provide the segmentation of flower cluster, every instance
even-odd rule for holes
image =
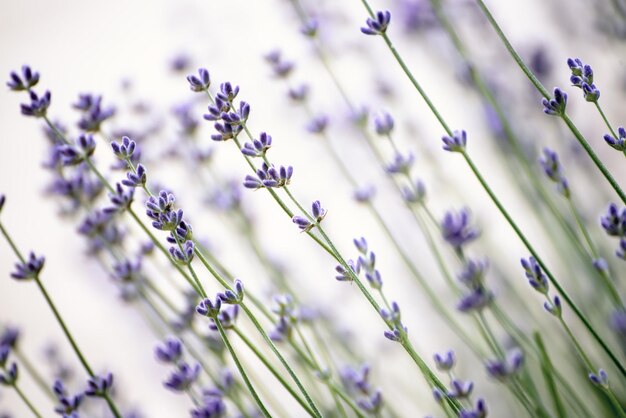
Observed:
[[[593,82],[594,77],[591,65],[583,64],[581,60],[577,58],[574,59],[568,58],[567,63],[571,71],[571,75],[570,80],[574,86],[579,88],[583,91],[583,95],[586,101],[591,102],[597,102],[600,96],[600,92]]]

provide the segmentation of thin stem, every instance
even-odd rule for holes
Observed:
[[[537,332],[533,333],[536,345],[540,353],[540,359],[541,367],[547,387],[553,402],[558,418],[566,418],[567,414],[559,393],[554,377],[554,368],[540,334]]]
[[[37,410],[27,397],[18,386],[15,382],[13,386],[13,387],[18,395],[32,413],[34,415],[39,418],[42,418],[42,416]]]
[[[218,317],[214,317],[214,322],[223,341],[231,355],[242,377],[244,381],[261,412],[266,418],[271,418],[271,414],[267,410],[255,390],[237,356],[233,348],[230,343],[222,324]]]
[[[619,138],[618,136],[612,127],[601,106],[597,100],[594,103],[604,122],[608,128],[611,134],[615,139]]]
[[[307,403],[299,396],[287,382],[277,371],[273,365],[269,361],[251,341],[236,327],[232,329],[244,342],[255,355],[266,367],[270,372],[281,384],[302,407],[312,418],[317,416]]]
[[[26,355],[17,346],[12,349],[12,351],[16,356],[23,367],[31,376],[39,388],[45,393],[48,398],[54,402],[56,402],[56,398],[50,388],[41,375],[32,364]]]

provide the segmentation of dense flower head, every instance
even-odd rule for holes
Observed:
[[[442,233],[444,240],[456,249],[460,249],[465,245],[478,237],[479,233],[478,229],[470,225],[470,212],[465,208],[464,208],[457,212],[453,211],[447,211],[444,215],[444,217],[440,224]]]
[[[14,91],[30,90],[30,88],[34,87],[38,83],[40,76],[38,72],[34,71],[27,65],[23,65],[21,69],[21,75],[14,71],[10,73],[10,80],[6,83],[9,88]]]
[[[390,22],[391,18],[391,13],[388,11],[377,11],[374,18],[367,18],[366,23],[367,27],[361,27],[361,32],[367,35],[381,35],[385,34]]]
[[[532,256],[527,259],[521,259],[521,264],[525,271],[526,276],[530,285],[538,292],[543,294],[547,294],[549,290],[549,284],[548,280],[541,267],[534,257]]]
[[[600,96],[600,92],[593,82],[593,71],[590,65],[583,64],[581,60],[577,58],[574,59],[568,58],[567,63],[571,70],[572,76],[571,74],[570,80],[574,86],[581,88],[585,99],[590,102],[597,102]]]
[[[623,127],[619,127],[617,131],[618,138],[615,138],[609,134],[605,134],[603,138],[607,143],[611,147],[619,151],[626,152],[626,129]]]
[[[473,289],[478,288],[483,286],[484,282],[484,278],[487,270],[489,266],[489,261],[486,259],[482,259],[480,260],[468,259],[464,265],[463,268],[458,277],[459,281],[469,288]]]
[[[465,130],[455,130],[451,136],[446,135],[442,137],[443,149],[450,152],[464,152],[466,148],[467,142],[467,134]]]
[[[557,116],[561,116],[565,114],[566,107],[567,101],[567,94],[560,89],[556,87],[553,92],[553,99],[542,99],[542,103],[544,107],[543,111],[548,115]]]
[[[238,86],[233,87],[230,82],[225,82],[220,85],[220,90],[215,97],[227,102],[232,103],[238,94],[240,90]]]
[[[109,372],[102,376],[97,375],[90,378],[87,383],[88,387],[84,392],[86,396],[91,397],[103,397],[107,395],[110,391],[112,387],[113,383],[113,374]]]
[[[51,93],[47,90],[42,96],[38,96],[34,91],[29,91],[30,103],[28,104],[21,104],[21,113],[26,116],[41,117],[46,117],[47,110],[51,103]]]
[[[245,124],[249,116],[251,108],[249,104],[244,101],[240,101],[239,105],[237,110],[233,110],[232,105],[229,112],[222,112],[220,115],[221,120],[227,124],[231,125],[231,129],[233,129],[234,136],[241,130],[234,127]]]
[[[164,386],[169,389],[178,392],[183,392],[190,388],[196,381],[200,373],[200,365],[198,364],[191,365],[185,362],[180,362],[164,383]]]
[[[38,257],[32,252],[30,252],[28,259],[21,262],[15,264],[15,269],[10,276],[18,280],[26,280],[36,278],[43,268],[45,261],[45,256]]]
[[[182,342],[177,337],[167,336],[163,343],[156,346],[154,350],[155,355],[158,360],[164,363],[170,363],[175,364],[181,359],[182,355]]]
[[[548,148],[543,148],[543,154],[539,160],[544,172],[549,179],[557,184],[559,192],[566,197],[570,196],[569,186],[567,180],[562,173],[562,167],[556,152]]]
[[[195,92],[200,92],[209,90],[210,84],[210,76],[208,70],[204,68],[199,68],[197,76],[192,74],[187,76],[187,80],[189,84],[190,89]]]

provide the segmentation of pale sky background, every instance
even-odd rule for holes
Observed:
[[[171,73],[167,64],[181,51],[191,57],[193,71],[199,66],[208,67],[215,83],[230,80],[239,84],[246,99],[252,104],[254,130],[272,132],[278,161],[296,166],[296,189],[303,203],[319,198],[329,208],[328,227],[344,252],[352,254],[351,238],[365,234],[372,243],[385,242],[382,233],[369,225],[363,212],[355,212],[346,188],[336,188],[329,160],[316,154],[315,139],[302,132],[302,114],[289,108],[281,96],[286,88],[270,77],[262,56],[277,47],[296,62],[296,78],[313,84],[313,104],[338,120],[346,111],[298,29],[288,0],[227,1],[157,0],[122,1],[46,0],[18,1],[0,0],[0,80],[26,62],[42,74],[38,88],[52,90],[51,114],[73,124],[77,114],[68,108],[80,92],[95,92],[118,103],[122,79],[133,80],[133,96],[150,101],[162,115],[174,104],[192,97],[183,75]],[[58,220],[56,203],[42,195],[49,175],[39,167],[46,151],[40,121],[19,116],[19,104],[26,98],[0,86],[0,191],[8,197],[1,219],[24,253],[33,249],[47,258],[42,278],[95,370],[112,369],[125,406],[140,406],[146,417],[164,418],[184,416],[191,405],[186,397],[167,392],[160,384],[169,371],[155,362],[152,352],[156,339],[136,311],[121,304],[105,272],[84,256],[84,240],[75,233],[76,223]],[[356,103],[369,101],[398,115],[398,142],[406,149],[416,148],[413,136],[427,139],[417,158],[427,180],[443,192],[431,200],[438,212],[450,207],[470,206],[484,230],[484,238],[491,246],[505,240],[511,255],[504,261],[514,267],[523,251],[458,157],[440,152],[440,129],[397,69],[379,39],[362,36],[358,30],[367,15],[358,0],[324,1],[321,35],[333,48],[333,64]],[[554,1],[508,1],[491,2],[497,18],[522,52],[550,38],[549,48],[561,86],[568,86],[565,58],[581,53],[603,77],[602,85],[618,86],[624,75],[625,45],[572,27],[591,25],[589,19],[581,23],[575,7],[592,7],[593,1]],[[389,350],[377,327],[367,325],[377,321],[353,292],[346,298],[331,275],[332,263],[286,220],[266,195],[246,193],[247,204],[259,209],[260,230],[275,256],[288,260],[313,300],[327,299],[354,328],[376,340],[366,351]],[[398,46],[447,118],[470,132],[471,151],[494,187],[517,217],[527,222],[519,198],[510,194],[502,168],[490,160],[494,146],[479,139],[485,130],[478,101],[453,79],[454,69],[446,66],[446,53],[436,55],[440,36],[407,40],[397,27]],[[0,325],[7,322],[23,328],[22,350],[39,364],[43,364],[43,346],[54,340],[69,361],[74,356],[33,283],[18,283],[7,278],[15,260],[6,243],[0,241]],[[414,342],[426,358],[446,348],[447,336],[440,335],[439,324],[430,320],[427,309],[390,279],[389,290],[407,308],[409,325]],[[586,118],[578,92],[570,88],[571,109],[579,124],[625,186],[623,160],[615,160],[601,139],[603,129],[595,114]],[[238,276],[248,278],[254,287],[254,268],[241,263],[237,242],[212,231],[212,222],[222,222],[196,214],[194,226],[206,232]],[[607,113],[612,121],[626,123],[623,89],[603,88]],[[243,176],[245,167],[230,145],[219,151],[220,167],[233,167],[235,175]],[[0,411],[6,408],[18,417],[28,416],[15,394],[0,390]],[[388,248],[377,248],[382,270],[391,278],[402,270]],[[397,93],[395,102],[372,98],[377,78],[392,82]],[[51,417],[51,405],[30,382],[23,383],[37,405]],[[498,79],[510,78],[513,85],[527,82],[510,66]],[[487,47],[479,53],[509,61],[500,46],[494,52]],[[459,194],[444,188],[451,179],[460,183]],[[607,202],[585,202],[591,210],[603,210]],[[409,244],[412,238],[399,225],[396,232]],[[569,31],[552,26],[557,14]],[[492,30],[483,27],[482,34],[494,41]],[[98,156],[109,151],[100,141]],[[417,412],[423,415],[431,408],[429,403]],[[179,178],[168,178],[174,184],[184,184]],[[400,362],[392,368],[399,370],[408,363]],[[456,18],[476,19],[459,13]],[[304,254],[304,264],[294,263]],[[528,228],[537,225],[529,218]],[[363,174],[373,180],[377,174]],[[423,389],[424,400],[431,396]],[[420,253],[419,243],[412,250]]]

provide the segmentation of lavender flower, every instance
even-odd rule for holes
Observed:
[[[252,142],[246,142],[241,149],[242,153],[250,157],[263,157],[270,148],[272,143],[272,137],[263,131],[259,136],[259,139],[252,140]]]
[[[28,260],[21,262],[15,264],[15,271],[11,273],[11,277],[12,277],[18,280],[26,280],[36,278],[40,272],[43,268],[45,260],[45,256],[38,257],[32,252],[30,252]]]
[[[541,100],[544,107],[543,111],[548,115],[557,116],[561,116],[565,114],[566,107],[567,101],[567,94],[558,88],[554,88],[553,99],[549,100],[545,98]]]
[[[306,128],[309,132],[316,134],[320,134],[324,133],[328,125],[329,121],[328,117],[325,115],[318,115],[309,121]]]
[[[494,378],[501,381],[505,381],[518,372],[522,365],[524,360],[523,352],[520,349],[516,348],[508,352],[505,359],[489,360],[486,364],[486,368],[489,375]]]
[[[353,197],[357,202],[362,203],[366,203],[372,200],[376,193],[376,188],[370,184],[365,186],[358,188],[353,192]]]
[[[183,248],[181,249],[177,247],[170,247],[169,250],[172,260],[181,265],[186,265],[190,264],[194,257],[195,247],[193,241],[186,241],[182,246]]]
[[[477,238],[479,235],[479,231],[470,225],[470,212],[464,208],[458,212],[450,211],[446,212],[441,223],[441,229],[444,240],[446,241],[457,250],[460,250],[463,246]]]
[[[462,399],[467,398],[471,395],[474,385],[472,381],[464,381],[457,379],[453,379],[450,384],[451,387],[447,394],[450,398]]]
[[[91,397],[105,397],[110,391],[112,387],[113,383],[113,376],[111,372],[104,374],[104,377],[100,376],[95,376],[91,377],[88,381],[88,387],[84,392],[86,396]]]
[[[181,341],[177,338],[170,336],[164,340],[162,344],[156,346],[154,352],[157,359],[158,360],[164,363],[169,363],[176,364],[181,359],[182,355],[182,345]]]
[[[222,303],[221,299],[218,297],[216,297],[215,302],[212,301],[208,298],[203,299],[196,307],[196,312],[200,315],[209,317],[213,318],[217,317],[221,307]]]
[[[616,204],[611,203],[608,208],[606,215],[601,217],[601,225],[604,229],[607,234],[613,236],[622,237],[626,235],[626,207],[619,209]]]
[[[204,396],[201,404],[191,411],[191,418],[221,418],[226,417],[227,409],[226,405],[222,398],[223,397],[213,394],[209,396]]]
[[[299,85],[294,87],[290,87],[288,93],[289,98],[294,101],[297,102],[302,102],[306,100],[308,96],[309,90],[309,86],[306,84],[301,84]]]
[[[409,175],[410,170],[414,163],[415,157],[413,153],[409,153],[405,156],[399,153],[396,153],[392,162],[387,165],[386,169],[387,173],[392,174],[400,174]]]
[[[560,193],[568,199],[570,195],[570,192],[567,179],[562,175],[562,167],[559,161],[558,156],[555,152],[548,148],[544,148],[542,156],[539,161],[545,173],[551,181],[555,182]]]
[[[123,136],[121,142],[117,143],[118,142],[111,142],[111,146],[114,153],[119,159],[124,160],[129,160],[133,155],[137,146],[136,147],[136,142],[132,140],[127,136]]]
[[[77,165],[94,154],[96,143],[92,135],[85,135],[83,134],[78,137],[76,141],[76,145],[60,145],[57,149],[61,157],[62,164],[65,166]]]
[[[19,375],[18,365],[14,362],[12,362],[9,367],[4,370],[4,372],[0,372],[0,385],[11,386],[15,385]]]
[[[460,282],[466,286],[471,289],[479,288],[483,286],[484,282],[484,277],[489,266],[489,262],[487,259],[479,260],[475,260],[469,259],[465,264],[461,272],[458,277]]]
[[[239,305],[233,305],[225,308],[221,309],[218,315],[217,314],[217,319],[225,329],[230,329],[234,327],[239,313]],[[218,328],[214,321],[209,324],[209,328],[214,331],[218,331]]]
[[[382,136],[389,135],[393,131],[394,125],[394,119],[390,114],[386,112],[378,115],[374,118],[374,124],[377,134]]]
[[[198,76],[194,75],[188,75],[187,80],[189,84],[191,90],[195,92],[200,92],[207,91],[210,86],[210,76],[208,71],[204,68],[200,68],[198,71]]]
[[[55,412],[56,412],[64,417],[78,418],[78,414],[77,412],[84,398],[84,394],[80,393],[73,396],[70,396],[66,390],[61,380],[57,379],[54,383],[53,387],[53,391],[59,403],[55,408]]]
[[[238,94],[240,90],[238,86],[233,87],[230,82],[225,82],[220,85],[220,90],[215,97],[226,102],[232,103]]]
[[[174,391],[181,392],[186,391],[190,386],[194,384],[198,377],[200,372],[200,365],[196,364],[192,366],[187,363],[183,362],[178,364],[177,368],[170,375],[164,383],[164,386],[169,389]]]
[[[585,100],[589,102],[597,102],[600,96],[600,92],[593,83],[593,71],[591,66],[583,64],[581,60],[577,58],[574,59],[568,58],[567,63],[571,70],[572,74],[570,80],[573,85],[582,89]]]
[[[284,78],[288,77],[291,73],[294,67],[293,63],[289,61],[283,60],[282,54],[278,49],[269,53],[265,56],[265,60],[269,63],[272,69],[274,76],[278,78]]]
[[[39,97],[34,91],[29,91],[29,96],[31,101],[30,104],[21,104],[21,113],[26,116],[31,116],[39,118],[46,116],[47,110],[50,105],[51,101],[51,93],[48,91],[45,92],[43,96]]]
[[[561,318],[562,314],[562,305],[559,296],[554,296],[552,300],[553,301],[548,301],[544,302],[544,309],[549,313],[558,318]]]
[[[425,185],[421,179],[417,179],[411,187],[407,186],[403,186],[401,190],[402,196],[405,201],[409,203],[424,203],[426,196],[426,189]]]
[[[348,271],[345,267],[341,265],[336,265],[335,269],[338,274],[335,278],[339,281],[352,281],[354,276],[358,275],[360,272],[360,266],[357,262],[356,266],[353,260],[348,260],[347,263],[349,267],[350,271]]]
[[[603,138],[607,143],[611,147],[619,151],[626,152],[626,129],[623,127],[619,127],[617,131],[618,135],[618,139],[606,133]]]
[[[9,88],[14,91],[18,91],[29,90],[37,84],[39,80],[39,73],[31,70],[29,66],[23,64],[21,77],[15,72],[10,72],[10,80],[6,83]]]
[[[436,366],[439,371],[448,372],[452,370],[455,364],[456,360],[455,354],[451,349],[442,355],[438,353],[434,355],[434,358]]]
[[[602,369],[599,369],[597,373],[589,373],[588,377],[591,382],[596,385],[604,388],[608,388],[609,386],[609,382],[607,373]]]
[[[391,18],[391,13],[388,11],[377,11],[374,18],[367,18],[366,23],[367,27],[361,27],[361,33],[368,35],[384,35],[389,25]]]
[[[279,166],[278,168],[273,165],[268,165],[267,163],[263,163],[262,167],[256,170],[256,177],[249,175],[246,176],[243,183],[244,187],[255,190],[263,187],[272,188],[279,188],[289,184],[293,173],[293,167],[289,166]]]
[[[127,179],[122,179],[122,184],[126,186],[131,188],[142,187],[146,185],[147,177],[146,170],[142,164],[138,164],[136,168],[136,172],[131,171],[127,172]]]
[[[11,349],[16,348],[17,344],[20,334],[19,329],[11,326],[7,326],[0,335],[0,347],[7,347]]]
[[[474,410],[462,410],[459,414],[459,418],[487,418],[487,411],[486,402],[482,399],[478,399],[475,406]]]
[[[111,107],[103,109],[101,103],[102,97],[89,94],[84,94],[79,96],[79,101],[73,106],[77,109],[82,111],[82,115],[78,125],[79,128],[87,132],[98,132],[102,123],[114,115],[115,109]]]
[[[217,297],[224,303],[229,304],[239,304],[243,301],[244,295],[244,285],[240,280],[236,279],[234,283],[234,290],[227,289],[222,293],[218,293]]]
[[[124,259],[120,261],[113,264],[113,279],[121,281],[127,283],[132,283],[138,281],[141,277],[141,259],[139,259],[132,261],[129,259]]]
[[[117,182],[116,187],[114,192],[109,194],[109,198],[112,206],[103,209],[103,212],[110,214],[117,213],[121,213],[129,209],[133,201],[134,193],[134,188],[123,188],[121,184]]]
[[[457,305],[458,310],[465,313],[470,312],[480,311],[490,304],[494,300],[494,295],[491,291],[481,287],[482,288],[473,289],[468,293],[461,298]]]
[[[300,32],[304,35],[308,37],[312,38],[316,36],[319,28],[319,23],[318,19],[312,18],[308,20],[300,27]]]
[[[527,259],[521,259],[521,264],[525,271],[525,274],[528,279],[529,284],[538,292],[547,295],[549,290],[549,283],[546,276],[543,272],[541,266],[537,262],[532,256]]]
[[[466,148],[467,140],[467,136],[466,131],[462,130],[460,131],[456,130],[453,133],[452,137],[446,135],[442,137],[443,149],[450,152],[464,152]]]

